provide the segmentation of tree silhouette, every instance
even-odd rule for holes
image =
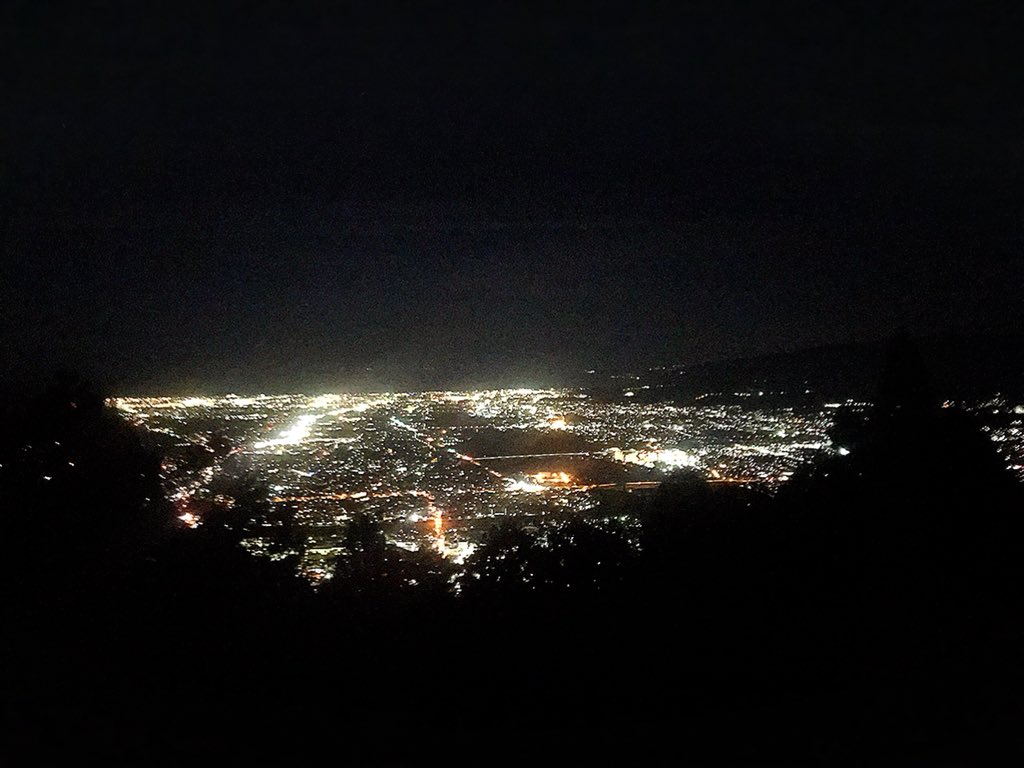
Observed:
[[[242,472],[227,472],[197,530],[178,525],[159,491],[158,462],[131,427],[84,384],[67,379],[9,409],[0,451],[5,651],[17,662],[6,680],[8,710],[22,743],[45,744],[50,721],[72,730],[75,744],[163,743],[165,726],[187,713],[204,727],[173,735],[176,744],[264,743],[272,725],[330,735],[343,721],[371,751],[392,726],[396,705],[430,700],[455,683],[471,706],[454,723],[491,757],[502,732],[543,743],[545,734],[572,732],[596,745],[607,732],[651,748],[680,743],[721,756],[740,741],[812,748],[818,757],[958,756],[956,738],[971,744],[1011,740],[1024,673],[1018,650],[1023,633],[1024,535],[1022,490],[971,415],[931,403],[919,361],[888,364],[875,410],[846,424],[848,454],[828,453],[800,471],[775,494],[707,482],[694,471],[673,475],[650,497],[617,492],[595,509],[526,526],[507,520],[493,527],[451,590],[455,567],[429,547],[410,553],[389,544],[379,517],[355,514],[346,526],[333,578],[314,592],[293,576],[302,536],[292,505],[270,503],[267,491]],[[278,559],[251,557],[238,543],[258,536]],[[402,723],[425,742],[435,726]]]
[[[515,599],[537,588],[537,554],[538,544],[535,532],[527,531],[525,527],[512,521],[502,521],[491,530],[482,544],[466,563],[462,580],[462,590],[468,596],[497,596],[507,600]]]
[[[18,581],[46,582],[53,578],[71,585],[76,581],[112,575],[123,563],[142,559],[173,530],[174,520],[160,488],[159,457],[144,448],[137,432],[104,405],[104,398],[78,377],[61,373],[46,390],[22,403],[10,403],[0,446],[0,516],[4,533],[4,565]]]

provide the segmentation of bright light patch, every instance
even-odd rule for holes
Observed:
[[[310,407],[317,408],[326,408],[338,404],[341,399],[340,395],[334,394],[324,394],[314,398],[309,402]]]
[[[625,452],[617,448],[613,452],[614,460],[626,463],[632,463],[652,467],[658,464],[670,467],[695,467],[698,463],[697,457],[685,451],[678,449],[655,449],[643,451],[631,450]]]
[[[186,398],[180,402],[181,407],[212,407],[214,403],[213,399],[198,397],[193,397],[189,398]]]
[[[270,448],[287,445],[294,445],[299,443],[309,436],[311,426],[319,417],[314,414],[306,414],[299,417],[297,423],[280,434],[277,438],[266,441],[256,442],[253,447],[257,450],[261,450],[265,448]]]
[[[460,565],[464,563],[473,553],[476,549],[476,545],[466,541],[460,541],[454,545],[446,548],[444,555],[453,562]]]
[[[511,478],[506,478],[507,490],[513,492],[528,492],[533,493],[540,492],[545,490],[545,486],[526,480],[518,480]]]
[[[544,485],[570,485],[573,481],[573,477],[569,474],[563,471],[555,472],[549,472],[541,471],[530,476],[539,484]]]

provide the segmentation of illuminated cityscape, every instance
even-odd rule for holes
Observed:
[[[1024,543],[1023,104],[1018,63],[1024,3],[648,3],[112,3],[7,3],[0,245],[0,616],[3,622],[2,753],[45,764],[341,761],[344,765],[662,765],[998,765],[1024,750]]]
[[[652,490],[673,471],[689,468],[713,483],[755,484],[770,489],[786,481],[803,461],[832,446],[826,434],[832,410],[762,409],[744,406],[642,404],[623,397],[619,402],[600,401],[579,390],[513,390],[356,395],[154,398],[120,398],[115,404],[156,438],[165,454],[163,478],[183,523],[201,526],[204,506],[232,503],[232,481],[246,477],[266,491],[272,505],[291,505],[306,542],[302,569],[314,580],[328,576],[347,522],[355,513],[369,513],[384,523],[390,544],[411,551],[431,547],[458,564],[471,553],[498,518],[529,518],[584,513],[596,506],[601,491],[642,492]],[[248,542],[255,552],[266,548],[258,537]]]
[[[577,389],[509,389],[417,393],[118,398],[115,406],[148,431],[164,451],[163,481],[183,523],[198,527],[210,505],[231,504],[239,482],[253,484],[274,506],[289,505],[304,541],[302,571],[314,581],[329,577],[348,521],[356,513],[369,513],[384,524],[389,544],[411,552],[429,548],[460,565],[498,520],[513,517],[524,523],[549,516],[584,515],[597,507],[601,492],[649,493],[675,471],[690,470],[711,483],[742,484],[771,492],[788,480],[799,466],[823,452],[849,453],[845,446],[833,445],[827,433],[838,408],[863,411],[867,402],[826,403],[821,409],[745,405],[684,405],[636,402],[629,390],[616,400],[602,400]],[[1024,476],[1024,409],[994,399],[973,410],[1000,418],[987,430],[1013,470]],[[267,543],[256,536],[246,542],[253,552],[267,552]]]

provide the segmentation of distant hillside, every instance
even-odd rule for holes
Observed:
[[[620,374],[599,372],[589,376],[589,387],[597,394],[621,394],[621,390],[630,390],[640,400],[685,399],[708,393],[722,393],[726,398],[733,393],[762,393],[771,400],[872,399],[879,379],[889,341],[822,346],[747,358],[675,366]],[[998,393],[1017,398],[1024,397],[1024,333],[994,336],[937,336],[916,339],[926,366],[926,374],[936,395],[943,398],[979,398]]]

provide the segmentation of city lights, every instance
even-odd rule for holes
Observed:
[[[309,436],[311,425],[318,419],[317,415],[306,414],[300,417],[296,424],[282,433],[278,438],[267,441],[256,442],[253,449],[260,450],[264,448],[288,445],[296,445]]]
[[[797,466],[831,444],[826,435],[833,413],[825,410],[769,409],[723,405],[644,403],[624,392],[619,400],[603,401],[571,389],[516,389],[406,393],[287,395],[118,399],[112,403],[149,432],[166,456],[161,472],[170,498],[178,505],[183,525],[200,526],[206,509],[235,504],[233,483],[254,483],[271,508],[290,504],[303,539],[302,568],[312,581],[324,580],[342,547],[342,533],[353,514],[369,514],[382,523],[389,545],[411,552],[432,550],[457,564],[478,546],[495,523],[510,516],[528,522],[553,514],[587,513],[600,491],[647,493],[680,467],[703,474],[712,483],[754,483],[769,491],[785,482]],[[267,550],[258,537],[250,542],[253,553]]]

